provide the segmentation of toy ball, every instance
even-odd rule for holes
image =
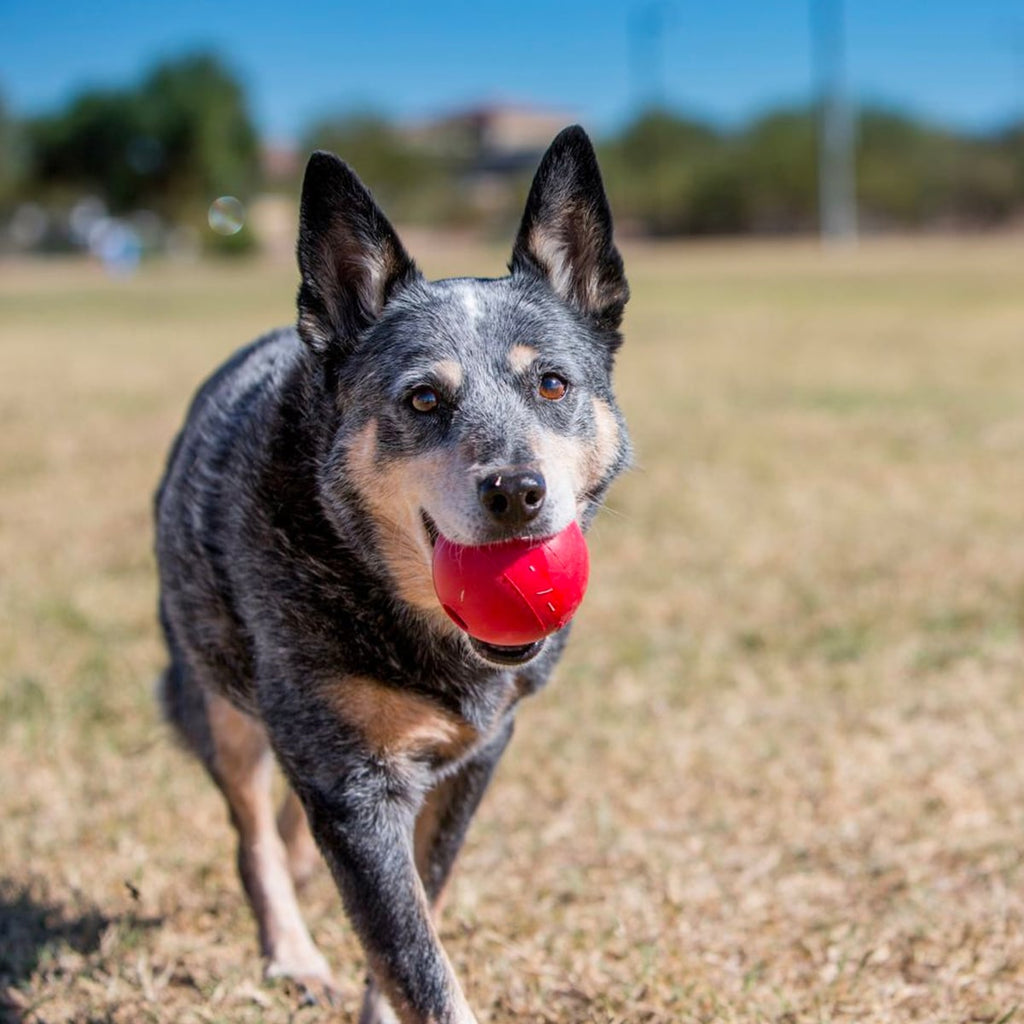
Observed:
[[[433,584],[438,597],[447,615],[469,635],[481,641],[500,646],[518,646],[536,641],[566,626],[582,601],[589,577],[589,557],[585,539],[576,521],[558,534],[543,540],[518,539],[484,546],[462,546],[439,536],[433,554]]]

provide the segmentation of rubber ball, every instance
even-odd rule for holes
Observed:
[[[433,554],[433,585],[443,609],[458,626],[477,640],[501,646],[518,646],[534,642],[566,626],[582,602],[589,576],[589,556],[585,539],[576,521],[556,535],[542,540],[519,539],[482,546],[463,546],[439,536]]]

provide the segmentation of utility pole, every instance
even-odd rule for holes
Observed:
[[[855,132],[853,111],[846,91],[844,20],[843,0],[811,0],[812,28],[817,84],[818,116],[818,167],[820,232],[823,242],[834,244],[853,244],[857,237],[857,223],[854,144]]]

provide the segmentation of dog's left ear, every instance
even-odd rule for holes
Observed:
[[[418,277],[418,271],[389,222],[357,175],[338,156],[318,150],[310,157],[304,177],[300,213],[298,259],[302,280],[298,296],[298,333],[315,352],[346,351],[360,331],[377,319],[389,297],[401,286]]]
[[[514,272],[541,273],[561,298],[602,327],[615,331],[619,326],[629,294],[621,257],[613,241],[611,215],[593,147],[583,129],[577,124],[561,131],[544,155],[533,182],[514,247],[510,268]]]

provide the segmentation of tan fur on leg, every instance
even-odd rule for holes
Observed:
[[[231,818],[238,834],[238,868],[259,928],[261,950],[267,959],[267,976],[287,976],[330,992],[334,987],[326,961],[313,942],[302,919],[288,867],[288,853],[276,826],[271,796],[271,752],[264,728],[254,719],[240,711],[222,697],[207,694],[208,719],[215,747],[213,774],[229,805]]]
[[[286,847],[289,871],[296,886],[301,887],[311,878],[323,862],[310,830],[304,809],[294,792],[289,790],[278,814],[277,827]]]

